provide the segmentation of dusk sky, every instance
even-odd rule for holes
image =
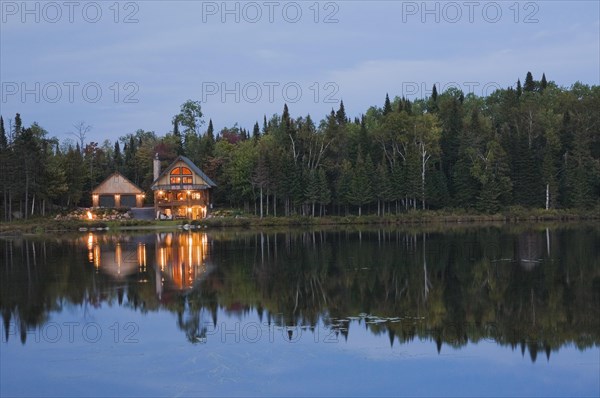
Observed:
[[[201,100],[205,122],[212,118],[216,130],[235,125],[249,129],[265,115],[280,114],[286,101],[293,117],[309,115],[318,122],[343,99],[349,117],[360,116],[370,105],[382,106],[385,96],[427,97],[434,82],[440,92],[451,86],[483,96],[500,87],[514,86],[519,77],[522,83],[528,70],[538,81],[545,72],[547,79],[567,88],[577,81],[591,85],[600,85],[600,10],[598,1],[509,1],[487,2],[334,1],[262,2],[151,1],[43,2],[1,1],[0,51],[1,111],[6,126],[18,111],[26,127],[35,121],[60,140],[67,139],[75,123],[83,121],[93,127],[86,141],[113,140],[142,128],[162,135],[172,130],[171,119],[185,100]]]

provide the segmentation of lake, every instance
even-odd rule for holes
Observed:
[[[350,227],[325,229],[181,231],[142,233],[99,232],[0,239],[0,305],[2,313],[0,369],[0,396],[315,396],[600,396],[600,226],[596,224],[560,225],[512,225],[375,228]]]

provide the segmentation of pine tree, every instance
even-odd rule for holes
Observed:
[[[455,207],[466,209],[472,208],[475,204],[475,200],[478,190],[478,184],[471,174],[471,166],[470,157],[464,153],[458,156],[459,158],[453,170],[453,202]]]
[[[4,123],[2,116],[0,116],[0,150],[3,150],[7,148],[8,144]]]
[[[266,115],[263,115],[263,123],[262,132],[263,134],[267,134],[268,132],[268,127]]]
[[[360,148],[359,149],[355,165],[353,169],[353,173],[350,196],[351,196],[351,204],[357,205],[359,210],[359,216],[362,216],[362,206],[363,206],[369,203],[373,200],[372,183],[372,166],[370,158],[364,159],[363,158]]]
[[[389,97],[389,96],[386,92],[386,96],[383,110],[383,114],[384,116],[392,112],[392,108],[391,103]]]
[[[13,139],[17,139],[15,138],[21,133],[22,129],[22,123],[21,118],[19,113],[16,113],[15,120],[13,135]]]
[[[116,140],[114,145],[113,156],[113,160],[114,166],[116,171],[121,171],[123,166],[123,157],[121,153],[119,142],[120,141]]]
[[[319,184],[317,172],[315,170],[311,170],[306,177],[306,184],[304,190],[304,202],[311,206],[311,214],[314,218],[315,214],[315,206],[319,199]]]
[[[206,134],[214,140],[214,129],[212,119],[209,119],[209,123],[208,125]]]
[[[427,104],[428,111],[433,113],[437,112],[439,108],[438,103],[438,94],[437,89],[435,84],[434,83],[432,90],[432,94]]]
[[[320,167],[317,174],[318,197],[318,202],[320,206],[320,215],[324,215],[324,207],[328,205],[331,201],[331,191],[329,188],[324,170]]]
[[[593,172],[597,171],[590,153],[589,138],[584,131],[577,130],[575,134],[574,144],[572,152],[565,155],[565,170],[562,184],[564,187],[563,192],[565,207],[578,208],[589,208],[594,205],[593,188]],[[594,200],[598,201],[597,196]]]
[[[291,128],[291,120],[288,107],[287,104],[284,104],[284,107],[281,119],[285,130],[284,133],[288,134]]]
[[[532,76],[531,72],[527,72],[527,73],[524,85],[523,87],[523,91],[527,92],[531,92],[535,91],[535,83]]]
[[[447,185],[447,180],[445,175],[439,166],[440,165],[436,165],[427,173],[426,182],[426,191],[427,203],[430,208],[442,208],[446,206],[450,203],[450,198]]]
[[[390,184],[390,178],[387,164],[384,157],[381,162],[378,166],[375,175],[373,186],[373,191],[374,195],[377,200],[378,204],[378,215],[385,215],[385,203],[390,200],[392,194],[392,190]]]
[[[517,97],[521,97],[522,93],[522,88],[521,84],[520,79],[518,79],[517,84],[516,93]]]
[[[256,142],[259,140],[260,136],[260,128],[258,122],[256,122],[253,128],[253,131],[252,136],[255,142]]]
[[[439,115],[441,123],[443,127],[440,141],[441,151],[441,162],[442,170],[445,175],[445,179],[448,183],[448,187],[451,193],[454,193],[452,182],[453,180],[453,169],[458,159],[461,142],[460,140],[463,129],[463,108],[459,98],[452,96],[442,96],[439,105]]]
[[[390,188],[390,193],[387,200],[395,202],[395,208],[397,214],[398,212],[398,203],[406,197],[408,192],[407,187],[404,168],[401,162],[397,162],[393,164],[390,175],[390,180],[389,184]]]
[[[545,75],[545,73],[543,73],[542,78],[540,84],[540,91],[544,91],[546,89],[547,85],[547,81]]]
[[[181,135],[179,129],[179,118],[180,117],[176,116],[172,118],[173,128],[173,135],[177,137],[181,137]]]
[[[400,113],[405,110],[404,109],[405,97],[403,96],[398,102],[398,113]]]
[[[336,119],[339,125],[343,125],[345,124],[347,120],[344,106],[343,101],[340,101],[340,105],[339,109],[336,114]]]
[[[353,175],[353,171],[351,163],[347,160],[343,160],[341,166],[340,175],[337,181],[336,192],[336,201],[339,205],[344,206],[345,210],[345,214],[348,215],[348,206],[352,203]]]
[[[408,115],[412,115],[412,104],[410,100],[410,99],[407,98],[405,104],[404,102],[403,108],[406,112]]]

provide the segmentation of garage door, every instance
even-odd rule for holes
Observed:
[[[134,195],[122,195],[121,198],[121,207],[136,207],[136,196]]]
[[[112,195],[101,195],[99,198],[99,206],[102,207],[115,207],[115,203],[114,196]]]

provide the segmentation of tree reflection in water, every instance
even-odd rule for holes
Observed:
[[[206,340],[207,327],[216,325],[218,311],[242,317],[254,309],[267,324],[292,329],[297,326],[313,329],[321,322],[334,332],[347,338],[352,328],[361,325],[375,334],[387,334],[390,344],[407,342],[416,338],[432,340],[440,351],[444,344],[455,347],[486,339],[529,353],[533,362],[540,351],[548,356],[565,344],[573,344],[582,349],[599,344],[600,306],[599,230],[597,226],[550,228],[535,225],[504,227],[462,227],[444,231],[433,228],[393,229],[358,229],[270,232],[173,232],[144,235],[87,234],[70,237],[7,238],[0,241],[2,268],[0,301],[6,341],[12,324],[19,332],[22,343],[26,342],[27,330],[44,325],[52,312],[60,312],[67,303],[84,307],[115,303],[141,313],[165,309],[177,314],[177,324],[191,343]]]

